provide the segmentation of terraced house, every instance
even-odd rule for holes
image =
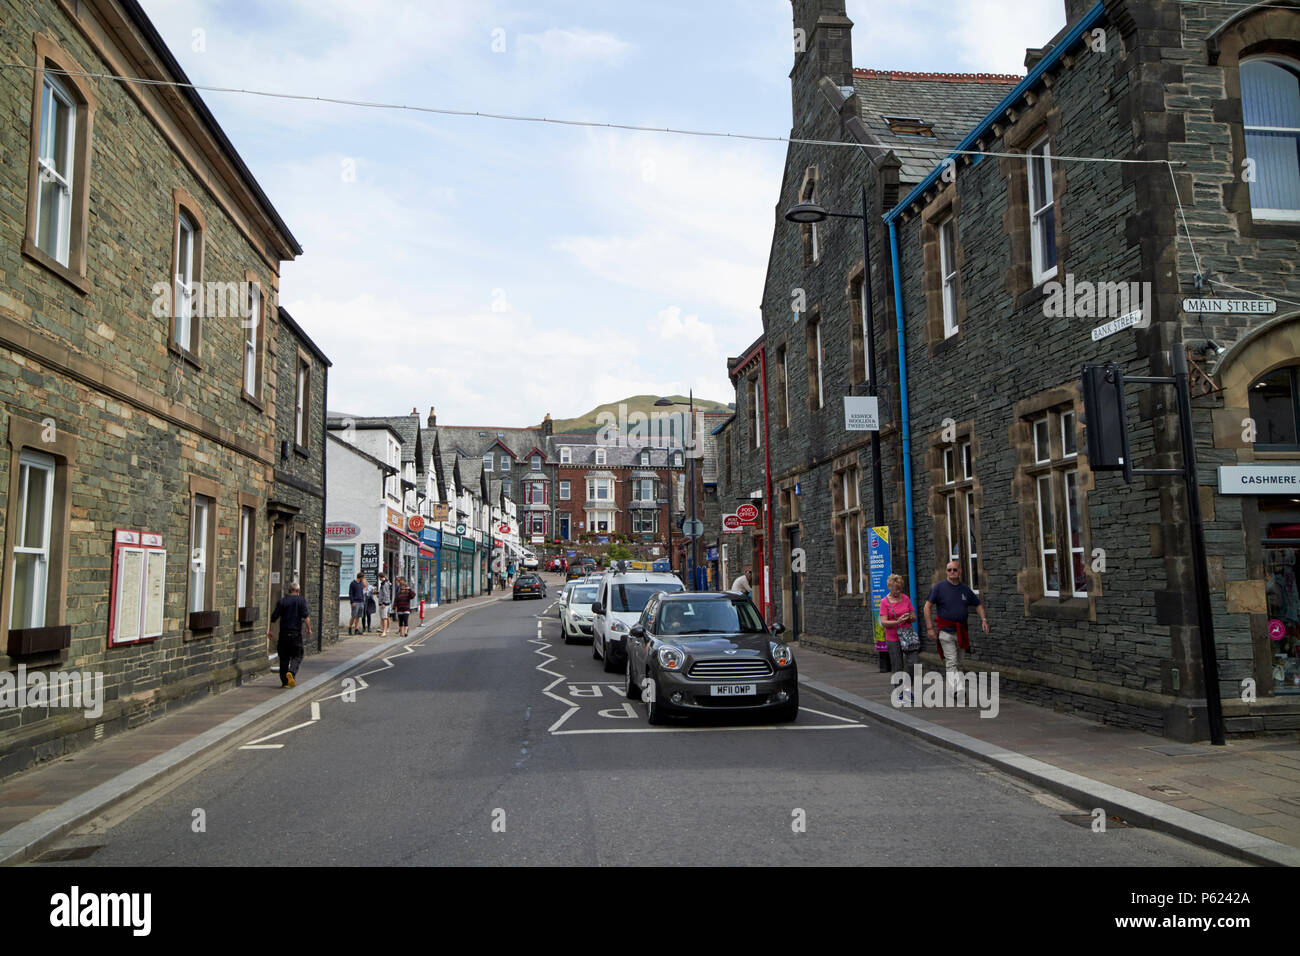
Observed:
[[[1027,53],[1025,77],[884,74],[852,68],[851,29],[842,1],[794,0],[795,27],[806,39],[791,71],[796,137],[850,143],[849,147],[791,145],[777,209],[761,339],[732,364],[738,414],[723,430],[719,493],[726,511],[770,476],[771,562],[776,612],[808,642],[845,653],[872,654],[862,539],[876,519],[876,474],[894,562],[919,602],[954,558],[988,609],[993,634],[974,636],[973,668],[999,670],[1004,689],[1060,707],[1187,740],[1209,731],[1187,499],[1176,476],[1122,477],[1090,467],[1079,380],[1083,364],[1118,363],[1128,376],[1170,376],[1177,352],[1190,366],[1218,677],[1228,733],[1300,727],[1300,650],[1295,565],[1300,549],[1300,501],[1284,480],[1300,463],[1300,284],[1294,270],[1300,236],[1300,4],[1066,2],[1061,32]],[[1167,385],[1141,385],[1127,390],[1132,462],[1141,469],[1180,467],[1177,403]],[[881,398],[880,466],[863,434],[845,430],[843,397],[873,391]],[[864,216],[870,242],[864,279],[862,219],[819,216],[813,207]],[[808,553],[804,575],[790,570],[794,545]],[[792,223],[783,214],[800,201],[808,204]]]
[[[7,161],[0,172],[0,427],[5,442],[0,461],[0,666],[103,674],[107,701],[97,718],[74,709],[5,710],[0,715],[4,773],[156,715],[177,703],[222,688],[268,665],[266,630],[273,574],[300,573],[309,601],[319,597],[320,527],[317,504],[290,503],[290,493],[313,496],[323,473],[324,358],[276,307],[280,264],[301,254],[298,244],[198,95],[191,90],[119,81],[126,76],[185,83],[186,77],[135,0],[40,0],[9,6],[0,40],[0,60],[30,68],[0,70]],[[309,540],[283,536],[290,507],[312,517],[300,530]]]

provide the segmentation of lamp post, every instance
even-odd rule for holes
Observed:
[[[688,403],[675,402],[666,397],[661,398],[655,402],[655,406],[666,407],[677,405],[688,405],[690,409],[691,450],[689,479],[691,488],[691,513],[692,531],[697,531],[696,522],[695,458],[694,450],[695,426],[693,403],[693,387],[689,392]],[[698,550],[699,534],[691,535],[691,545],[689,578],[691,589],[696,590],[696,569],[699,565]],[[671,493],[670,495],[670,510],[671,508]]]
[[[829,217],[856,219],[862,222],[863,253],[864,259],[862,294],[864,329],[864,342],[866,353],[867,392],[869,396],[877,396],[876,354],[870,278],[869,215],[867,190],[865,184],[861,188],[861,213],[854,214],[831,212],[811,201],[799,201],[784,214],[788,221],[799,224],[814,224],[822,222]],[[870,437],[873,479],[874,521],[875,526],[884,526],[883,487],[879,431],[872,431]]]

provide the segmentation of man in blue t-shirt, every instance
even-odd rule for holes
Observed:
[[[923,607],[929,636],[937,639],[939,653],[945,664],[947,681],[954,689],[961,688],[960,654],[970,649],[967,625],[970,607],[974,606],[979,614],[984,634],[990,633],[985,609],[978,596],[960,580],[960,562],[951,559],[946,566],[946,580],[937,582],[932,588]]]

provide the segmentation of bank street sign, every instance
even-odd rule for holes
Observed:
[[[879,431],[880,427],[879,420],[878,396],[846,396],[844,400],[845,416],[845,428],[849,431]]]

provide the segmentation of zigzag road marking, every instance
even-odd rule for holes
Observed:
[[[345,689],[337,693],[310,700],[311,717],[309,720],[253,740],[238,749],[244,750],[281,749],[284,744],[267,744],[263,742],[303,728],[311,726],[321,720],[320,704],[324,701],[336,699],[349,695],[355,696],[357,691],[366,689],[371,685],[363,678],[395,667],[393,660],[414,653],[415,649],[424,645],[428,638],[449,626],[473,608],[464,608],[431,628],[415,642],[402,645],[400,651],[391,653],[380,658],[384,665],[361,673],[347,676],[342,680],[352,679],[360,686]]]

